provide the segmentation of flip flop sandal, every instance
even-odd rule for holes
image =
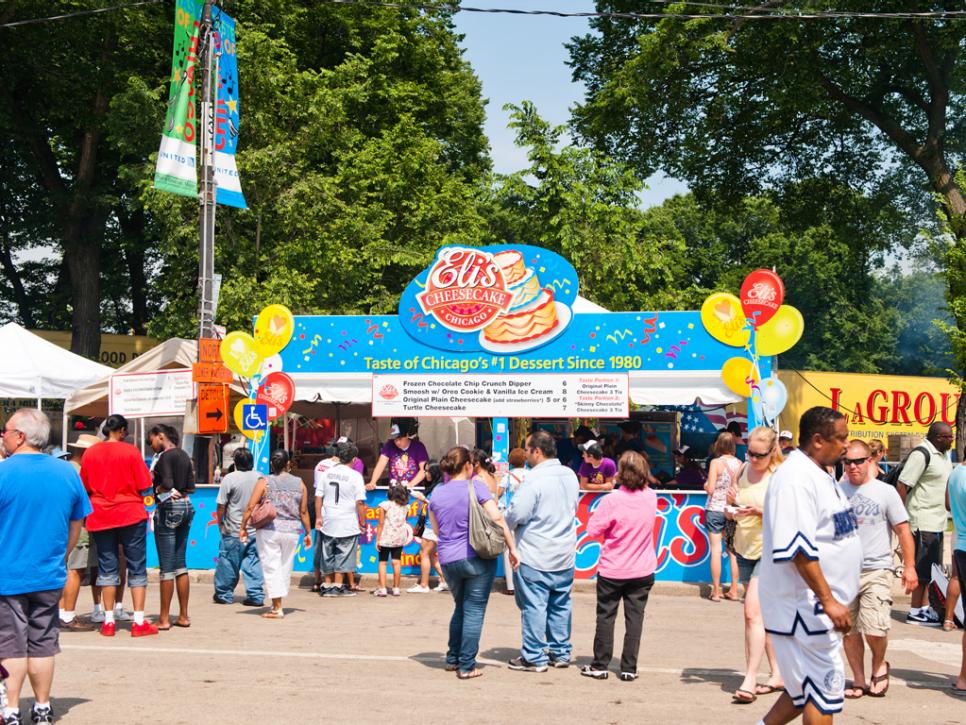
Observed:
[[[734,704],[753,704],[757,699],[757,695],[747,690],[741,689],[737,689],[734,694],[732,700]],[[749,697],[742,697],[738,694],[746,695]]]
[[[172,627],[172,625],[168,624],[170,625],[166,626],[157,625],[157,629],[160,631],[169,631]]]
[[[267,619],[284,619],[284,612],[282,611],[271,610],[271,611],[263,613],[261,616]]]
[[[891,670],[889,662],[885,662],[886,672],[882,675],[871,677],[871,685],[867,692],[870,697],[880,698],[885,697],[890,685],[890,670]],[[870,688],[883,681],[887,684],[881,692],[875,692]]]
[[[459,680],[465,680],[477,678],[483,675],[482,671],[478,670],[473,670],[469,672],[458,672],[457,675]]]
[[[771,694],[778,692],[784,692],[785,688],[782,686],[777,687],[765,684],[758,684],[755,688],[755,694],[759,696]]]
[[[721,602],[723,598],[719,595],[712,595],[710,596],[709,597],[709,601],[714,602]]]
[[[183,628],[188,628],[192,625],[191,624],[190,622],[186,623],[182,623],[176,622],[171,625],[176,627]]]
[[[845,688],[844,698],[853,700],[860,699],[866,695],[866,694],[870,694],[867,689],[853,686]],[[850,694],[849,694],[850,690],[853,694]],[[854,694],[857,692],[859,694]]]
[[[351,591],[358,592],[366,592],[367,590],[358,584],[350,587]]]
[[[959,688],[954,685],[950,685],[950,690],[953,695],[958,697],[962,697],[966,698],[966,688]]]

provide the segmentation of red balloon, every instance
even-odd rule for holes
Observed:
[[[769,269],[759,269],[749,274],[745,279],[742,285],[739,296],[743,312],[756,328],[768,321],[776,314],[784,299],[784,286],[780,277]]]
[[[294,399],[295,389],[295,384],[292,378],[283,372],[273,372],[266,376],[256,393],[256,403],[267,405],[269,420],[274,420],[284,414],[290,407]]]

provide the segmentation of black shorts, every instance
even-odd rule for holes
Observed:
[[[388,547],[382,546],[379,550],[379,562],[387,562],[390,558],[394,561],[400,561],[403,547],[402,546]]]
[[[943,532],[935,532],[913,531],[913,536],[915,547],[915,568],[920,583],[924,585],[929,583],[932,579],[932,564],[942,565]]]

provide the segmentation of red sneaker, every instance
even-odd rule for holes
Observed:
[[[131,628],[131,637],[140,637],[153,635],[157,635],[159,631],[157,627],[146,621],[139,625],[134,623]]]
[[[102,623],[99,631],[102,636],[109,637],[114,637],[116,632],[116,626],[114,622],[109,623],[105,622],[106,623]]]

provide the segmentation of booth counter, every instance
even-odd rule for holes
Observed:
[[[656,581],[691,582],[710,582],[710,547],[702,516],[706,499],[705,492],[683,491],[659,491],[655,537],[658,565]],[[217,486],[203,485],[191,497],[196,513],[191,525],[187,553],[187,564],[190,569],[213,569],[217,562],[220,539],[216,511]],[[600,541],[587,535],[587,524],[592,513],[607,492],[581,492],[577,511],[576,576],[579,580],[595,578],[600,551]],[[374,539],[376,529],[378,504],[386,499],[386,488],[378,488],[367,495],[367,526],[361,537],[357,571],[364,574],[376,574],[378,559]],[[418,575],[420,563],[419,545],[411,541],[403,550],[402,569],[404,575]],[[312,572],[312,552],[303,550],[300,544],[295,556],[295,571]],[[152,531],[148,531],[148,567],[157,567],[157,554]],[[408,520],[410,527],[415,526],[422,504],[412,500]],[[498,566],[498,576],[502,576],[502,560]]]

